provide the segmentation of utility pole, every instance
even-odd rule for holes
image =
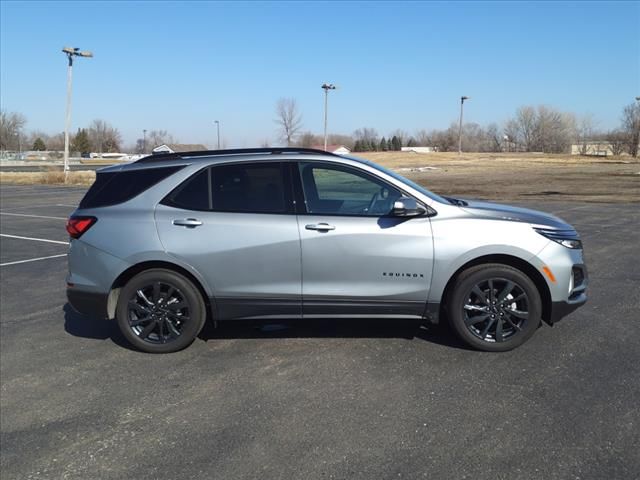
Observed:
[[[64,139],[65,139],[64,154],[64,165],[65,183],[67,182],[69,167],[69,131],[71,124],[71,110],[72,88],[72,74],[73,60],[75,56],[84,57],[88,58],[93,57],[93,53],[86,51],[81,51],[77,48],[63,47],[62,52],[66,54],[68,61],[67,90],[66,115]]]
[[[463,116],[463,109],[464,101],[469,99],[469,97],[467,96],[461,96],[460,110],[459,129],[459,154],[463,153],[462,152],[462,136]]]
[[[327,150],[327,128],[328,106],[328,91],[336,89],[335,85],[331,84],[324,83],[321,87],[325,91],[324,114],[324,150]]]
[[[142,153],[145,154],[146,152],[146,136],[147,130],[145,129],[143,129],[143,149]]]
[[[217,119],[213,122],[216,124],[217,130],[217,150],[220,150],[220,123]]]

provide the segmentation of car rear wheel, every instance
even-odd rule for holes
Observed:
[[[153,269],[141,273],[133,277],[121,290],[116,311],[117,322],[122,333],[130,343],[142,351],[154,353],[167,353],[180,350],[191,344],[202,328],[206,318],[206,309],[201,294],[191,281],[176,272],[160,269]]]
[[[452,326],[461,339],[471,347],[486,351],[508,351],[522,344],[532,336],[540,324],[541,318],[541,297],[535,285],[528,276],[513,267],[497,264],[488,264],[475,267],[463,272],[457,280],[448,304],[449,318]]]

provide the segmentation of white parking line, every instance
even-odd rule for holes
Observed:
[[[30,259],[17,261],[9,262],[4,263],[0,264],[0,267],[18,264],[20,264],[38,261],[47,259],[56,258],[67,256],[67,254],[57,254],[59,255],[55,255]]]
[[[70,243],[68,242],[60,241],[45,239],[36,238],[19,236],[6,234],[0,234],[0,237],[4,237],[18,239],[36,241],[51,243],[68,245]]]
[[[7,215],[11,216],[28,217],[37,218],[50,219],[63,220],[67,220],[67,218],[63,217],[44,216],[27,214],[10,213],[6,212],[0,212],[0,215]]]

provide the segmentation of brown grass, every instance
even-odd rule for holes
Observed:
[[[528,154],[512,153],[484,154],[431,153],[421,154],[405,152],[371,152],[358,155],[390,168],[440,194],[464,197],[502,200],[557,199],[590,202],[640,202],[640,162],[630,157],[585,157],[565,155]],[[435,169],[419,171],[419,167],[432,167]]]
[[[58,185],[65,184],[65,176],[61,167],[47,167],[46,170],[39,172],[0,172],[0,183],[27,185],[41,184]],[[95,180],[95,171],[73,171],[68,174],[67,184],[72,185],[79,185],[90,186]]]

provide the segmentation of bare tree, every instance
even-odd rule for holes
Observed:
[[[146,150],[147,152],[151,150],[156,147],[166,144],[170,144],[178,142],[173,135],[169,134],[166,130],[152,130],[147,133],[146,140]]]
[[[529,152],[538,151],[552,153],[559,153],[568,151],[575,134],[575,117],[571,114],[560,112],[552,108],[544,106],[533,107],[529,106],[523,106],[518,109],[515,117],[505,123],[505,133],[511,143],[515,144],[517,150],[521,150]]]
[[[277,117],[275,121],[279,126],[279,130],[280,138],[286,142],[287,146],[292,146],[294,139],[302,127],[302,119],[296,100],[292,98],[280,98],[276,104],[276,113]]]
[[[60,151],[60,152],[64,150],[64,133],[60,132],[49,137],[47,142],[47,146],[50,151]]]
[[[300,134],[296,142],[296,145],[307,148],[311,147],[315,145],[319,145],[323,143],[323,138],[314,134],[308,131]]]
[[[625,132],[618,130],[609,131],[606,135],[606,139],[609,144],[613,155],[618,156],[622,154],[625,150],[627,145],[627,140]]]
[[[96,119],[92,123],[88,130],[89,137],[93,151],[101,153],[114,152],[119,151],[122,140],[120,132],[106,121],[100,119]]]
[[[13,112],[7,112],[1,109],[0,114],[0,150],[19,150],[24,138],[23,129],[27,119],[21,113]]]
[[[624,132],[626,139],[627,152],[634,157],[638,157],[638,148],[640,141],[640,102],[636,102],[636,103],[628,105],[623,109],[622,124],[622,131]]]
[[[579,118],[576,128],[576,144],[578,145],[579,155],[586,155],[589,151],[589,142],[593,140],[594,133],[593,122],[593,118],[591,114],[587,114]]]
[[[422,129],[417,131],[414,137],[418,146],[424,146],[422,147],[432,146],[432,142],[430,134],[424,129]]]

